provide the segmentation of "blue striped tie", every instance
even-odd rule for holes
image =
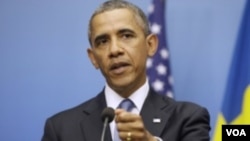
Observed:
[[[135,107],[133,102],[129,99],[125,99],[119,104],[118,108],[120,108],[126,110],[127,112],[131,112],[131,110]],[[114,134],[114,141],[120,141],[119,135],[116,128],[115,127]]]
[[[119,104],[118,108],[124,109],[125,110],[129,112],[131,112],[131,111],[134,107],[134,103],[129,99],[125,99]]]

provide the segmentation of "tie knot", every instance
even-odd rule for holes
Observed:
[[[119,104],[118,108],[121,108],[129,112],[133,109],[131,108],[134,108],[134,103],[129,99],[125,99]]]

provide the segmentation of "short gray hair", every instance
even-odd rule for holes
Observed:
[[[149,23],[147,17],[143,11],[137,6],[129,2],[122,0],[110,0],[105,2],[96,9],[90,19],[88,29],[88,36],[89,42],[92,46],[91,40],[92,30],[93,29],[92,24],[93,18],[97,15],[107,11],[112,11],[110,10],[125,8],[129,10],[135,15],[136,21],[143,31],[145,36],[149,35],[150,33],[150,28]]]

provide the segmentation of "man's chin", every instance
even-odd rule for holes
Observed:
[[[127,91],[131,88],[133,82],[131,81],[120,80],[118,81],[114,81],[110,84],[109,85],[110,87],[116,91],[122,92]]]

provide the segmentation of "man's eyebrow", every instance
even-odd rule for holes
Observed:
[[[108,36],[107,34],[101,34],[97,36],[96,36],[94,40],[94,44],[95,43],[99,40],[105,38],[109,37]]]
[[[98,42],[98,40],[106,38],[110,37],[109,36],[109,35],[104,33],[104,34],[97,35],[94,39],[94,43]],[[135,33],[133,30],[126,28],[122,29],[121,29],[116,33],[118,34],[122,34],[127,32],[128,33],[136,34]]]
[[[134,33],[132,34],[136,33],[132,30],[127,28],[123,29],[122,29],[118,31],[118,34],[127,33],[125,32]]]

